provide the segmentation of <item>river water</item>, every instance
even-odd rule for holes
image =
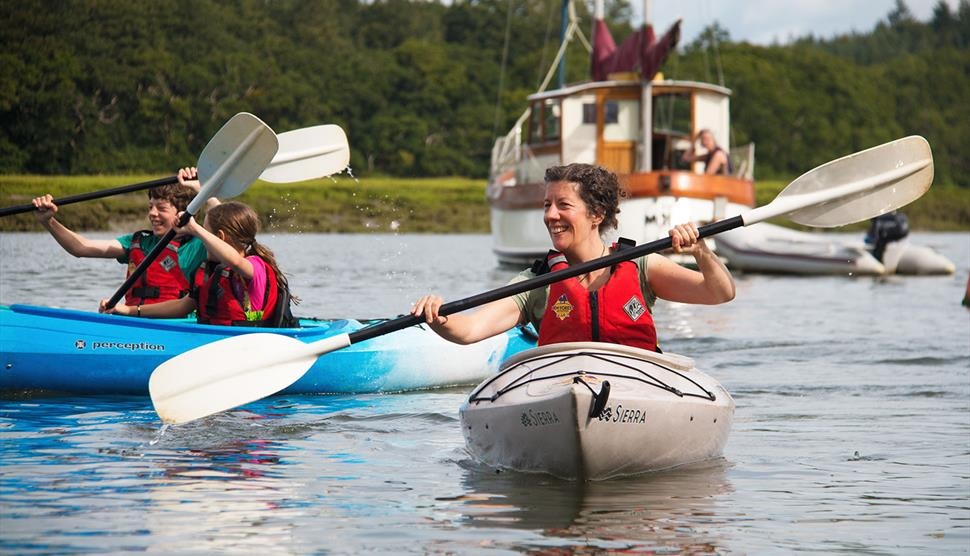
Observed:
[[[166,553],[357,554],[362,552],[487,554],[600,552],[757,554],[803,552],[834,554],[965,554],[970,552],[970,311],[960,305],[970,266],[970,233],[914,233],[912,242],[933,246],[957,264],[957,275],[937,277],[830,277],[738,276],[738,298],[727,306],[703,307],[659,303],[655,314],[665,350],[694,357],[699,368],[718,378],[738,402],[734,427],[722,460],[644,476],[586,484],[492,470],[474,462],[465,451],[456,411],[472,387],[388,395],[275,397],[187,425],[162,429],[147,397],[64,397],[0,400],[0,552],[11,554],[161,552]],[[267,235],[302,302],[296,314],[323,317],[392,317],[404,312],[416,296],[432,290],[453,301],[503,284],[514,271],[496,268],[487,235]],[[92,310],[120,284],[124,267],[111,262],[72,259],[44,234],[0,234],[0,304],[29,303]]]

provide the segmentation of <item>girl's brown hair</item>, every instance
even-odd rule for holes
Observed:
[[[284,274],[280,269],[271,250],[267,247],[257,242],[256,237],[260,227],[259,219],[255,211],[246,204],[235,201],[230,201],[208,209],[206,219],[210,229],[214,232],[221,230],[225,233],[225,242],[237,249],[243,251],[246,256],[257,255],[267,263],[274,271],[279,291],[289,291],[288,282]],[[294,303],[298,302],[298,298],[292,297]]]

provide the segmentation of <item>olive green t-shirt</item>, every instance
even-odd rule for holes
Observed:
[[[518,307],[525,322],[530,322],[538,332],[546,306],[550,286],[546,286],[515,295],[512,298]],[[647,261],[648,255],[630,260],[638,266],[642,293],[648,309],[652,314],[652,309],[656,301],[656,297],[649,285]],[[537,276],[528,268],[510,280],[509,284],[520,282]]]
[[[179,266],[182,270],[183,274],[191,283],[198,267],[207,259],[207,253],[203,243],[198,238],[189,236],[189,238],[179,245],[177,252]],[[116,238],[125,250],[125,255],[116,259],[121,263],[126,265],[129,261],[129,255],[134,233]],[[141,248],[146,254],[152,250],[158,242],[159,238],[153,235],[144,238],[141,242]]]

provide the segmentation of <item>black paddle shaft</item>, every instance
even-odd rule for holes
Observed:
[[[443,304],[440,308],[439,314],[445,316],[483,305],[490,302],[546,286],[552,283],[614,265],[620,262],[668,249],[673,246],[670,236],[641,245],[622,249],[603,257],[544,274],[466,298]],[[376,324],[348,334],[351,345],[412,326],[424,323],[423,319],[413,315],[407,315]],[[699,237],[704,238],[745,225],[743,218],[739,215],[702,226],[698,229]]]
[[[54,203],[59,206],[90,200],[112,196],[151,188],[166,185],[178,183],[178,176],[173,176],[135,184],[69,196],[58,199],[54,199]],[[0,217],[23,213],[35,210],[34,204],[25,204],[4,208],[0,208]]]
[[[124,295],[147,270],[149,266],[153,263],[176,235],[176,229],[173,227],[160,239],[146,257],[135,269],[128,277],[122,285],[112,296],[108,301],[106,305],[106,309],[112,309]],[[182,227],[187,224],[192,215],[184,211],[175,227]]]

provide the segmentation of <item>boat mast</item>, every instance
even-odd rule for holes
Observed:
[[[562,0],[561,7],[560,45],[563,45],[567,39],[567,32],[569,25],[569,5],[571,0]],[[565,55],[560,57],[558,68],[558,87],[561,89],[565,87]]]
[[[652,82],[644,76],[641,70],[641,116],[642,120],[641,125],[642,134],[639,147],[640,151],[638,172],[649,172],[652,168]],[[645,29],[651,23],[650,4],[650,0],[643,0],[643,12],[644,18],[643,25]],[[602,4],[602,0],[597,1]]]

